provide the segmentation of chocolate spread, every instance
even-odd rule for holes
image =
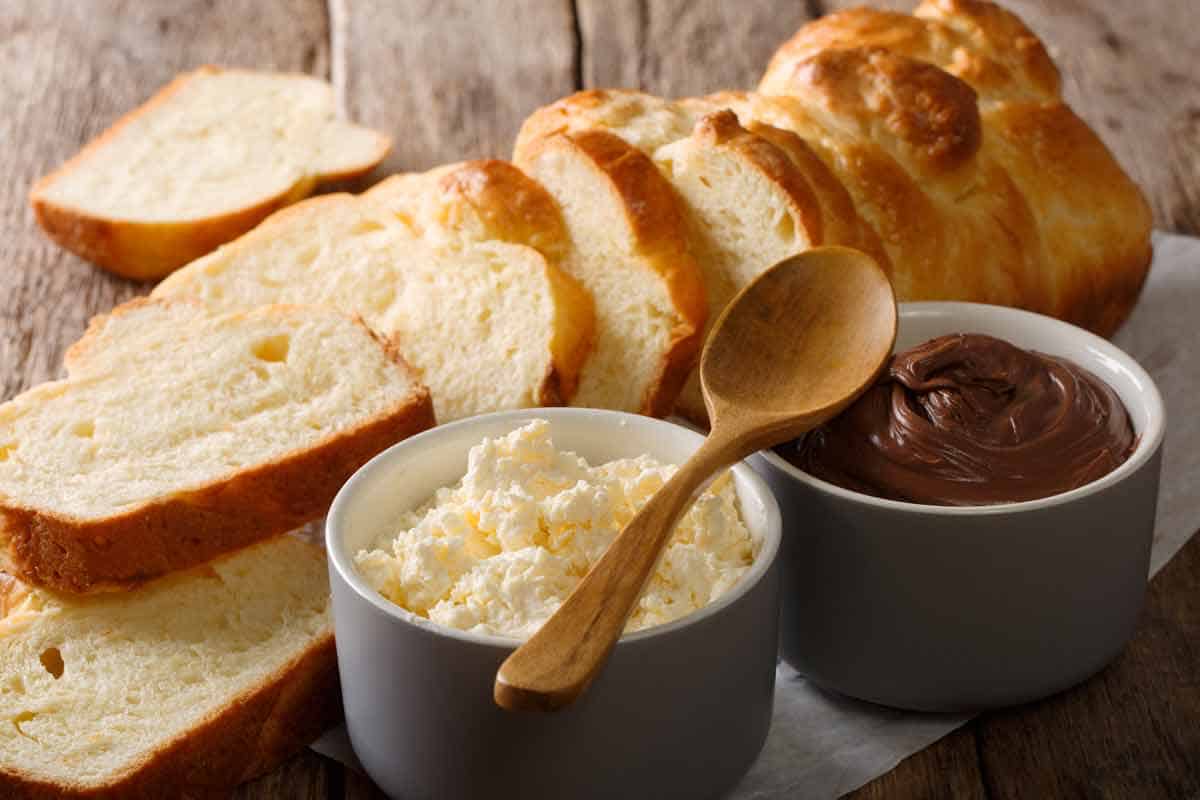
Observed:
[[[1090,372],[1065,359],[1023,350],[1001,340],[980,334],[957,334],[940,337],[893,357],[884,376],[854,404],[835,419],[799,440],[780,448],[781,454],[801,469],[839,486],[879,497],[933,505],[984,505],[1037,499],[1074,489],[1104,476],[1128,458],[1136,441],[1127,411],[1111,387]]]

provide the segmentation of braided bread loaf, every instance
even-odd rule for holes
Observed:
[[[758,88],[761,93],[791,96],[805,102],[812,89],[829,80],[828,71],[846,63],[873,59],[881,48],[897,59],[911,59],[935,65],[974,92],[926,89],[900,79],[895,88],[910,93],[906,103],[876,108],[891,125],[925,109],[932,111],[953,97],[965,115],[976,105],[982,134],[977,142],[963,146],[963,166],[976,174],[1000,171],[1017,191],[1008,214],[996,218],[994,223],[1016,239],[1034,280],[1027,283],[1024,292],[999,301],[1057,316],[1109,335],[1128,314],[1136,300],[1150,262],[1151,212],[1145,199],[1092,130],[1062,101],[1059,74],[1043,45],[1017,16],[985,0],[924,0],[911,15],[860,8],[830,15],[805,26],[776,52]],[[976,252],[979,271],[1004,266],[989,254]],[[1010,230],[1012,219],[1035,220],[1031,228]],[[969,270],[971,260],[954,265]]]
[[[1043,46],[1016,16],[984,0],[925,0],[912,15],[856,8],[806,24],[773,58],[757,93],[728,92],[673,102],[639,92],[608,90],[580,92],[536,111],[523,125],[515,147],[517,163],[545,141],[594,129],[609,131],[649,156],[675,188],[688,219],[689,245],[707,283],[710,321],[739,288],[780,258],[819,244],[847,244],[871,253],[888,269],[900,300],[957,299],[1017,306],[1059,317],[1109,335],[1131,310],[1150,262],[1150,207],[1098,138],[1061,100],[1058,72]],[[704,416],[694,378],[680,400],[680,410],[692,418]]]

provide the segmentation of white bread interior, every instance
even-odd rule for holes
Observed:
[[[412,372],[399,367],[367,329],[341,314],[319,309],[271,307],[245,313],[210,315],[196,304],[135,301],[103,319],[67,354],[68,378],[37,386],[0,406],[0,493],[5,505],[53,509],[56,514],[80,520],[110,517],[169,494],[197,488],[307,449],[384,414],[418,389]]]
[[[0,794],[74,797],[109,792],[114,796],[185,796],[193,780],[226,788],[253,776],[316,733],[311,723],[329,722],[338,712],[333,682],[334,660],[326,565],[320,548],[284,535],[199,567],[159,579],[130,592],[78,597],[32,588],[0,573]],[[244,744],[244,752],[229,752],[231,743]]]
[[[127,114],[56,171],[38,181],[30,196],[39,223],[55,241],[78,255],[122,276],[143,280],[157,278],[239,236],[275,210],[309,195],[319,182],[363,175],[381,162],[391,145],[384,134],[338,119],[334,91],[328,83],[310,76],[207,67],[179,76],[139,108]]]
[[[369,197],[330,195],[307,200],[275,215],[247,235],[175,273],[155,288],[154,297],[190,296],[214,310],[244,309],[271,303],[319,304],[359,314],[376,330],[396,343],[431,391],[437,417],[442,422],[489,411],[562,403],[586,353],[591,311],[586,295],[533,248],[503,241],[457,238],[453,245],[419,236],[390,209]]]

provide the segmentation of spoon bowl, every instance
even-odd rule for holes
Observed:
[[[583,692],[600,670],[616,642],[678,519],[719,470],[759,450],[796,437],[836,415],[869,387],[890,355],[896,332],[896,305],[888,278],[869,256],[844,247],[817,248],[786,259],[762,274],[733,299],[712,330],[701,359],[701,381],[712,428],[704,443],[642,507],[557,611],[499,667],[494,687],[494,701],[504,709],[550,711],[565,707]]]
[[[786,259],[758,277],[731,302],[714,326],[701,357],[700,379],[714,431],[720,418],[732,414],[760,420],[783,440],[793,438],[842,411],[873,381],[890,354],[897,327],[896,301],[887,278],[876,262],[864,253],[844,247],[821,247]]]

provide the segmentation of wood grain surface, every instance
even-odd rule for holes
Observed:
[[[156,0],[4,0],[0,8],[0,163],[6,178],[0,190],[0,400],[58,374],[61,355],[92,315],[148,288],[112,277],[52,245],[37,230],[25,199],[30,184],[181,70],[208,63],[304,71],[334,80],[343,108],[360,121],[382,127],[397,140],[384,172],[485,155],[505,156],[522,118],[534,107],[581,87],[630,86],[673,95],[754,85],[770,54],[803,20],[860,0],[487,0]],[[1154,580],[1138,634],[1123,655],[1095,679],[1047,701],[981,717],[852,795],[856,798],[933,797],[962,798],[1190,798],[1200,796],[1200,547],[1198,536]],[[1064,74],[1067,97],[1147,191],[1160,229],[1200,234],[1200,36],[1194,0],[1005,0],[1047,41]],[[368,780],[308,751],[236,793],[239,799],[381,798]],[[876,4],[908,10],[910,0],[876,0]]]
[[[485,4],[471,0],[332,0],[334,78],[347,111],[354,120],[390,132],[395,138],[395,147],[383,171],[422,170],[447,161],[486,157],[507,158],[521,121],[540,104],[574,90],[577,65],[573,14],[568,0],[512,0]]]
[[[582,53],[583,87],[630,87],[670,96],[705,94],[728,88],[753,88],[775,47],[812,16],[804,2],[697,0],[578,0]]]

